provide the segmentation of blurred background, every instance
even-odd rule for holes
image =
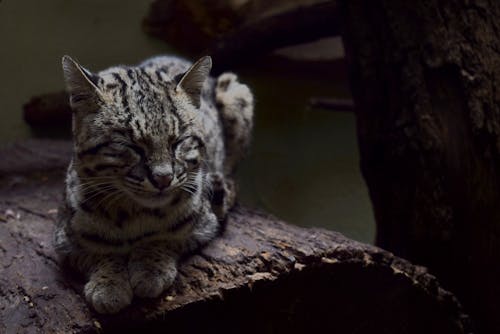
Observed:
[[[264,53],[231,69],[253,90],[256,100],[256,123],[251,154],[241,166],[239,174],[240,200],[244,205],[260,208],[288,222],[302,226],[321,227],[338,231],[351,238],[370,243],[374,241],[374,219],[366,187],[359,170],[359,160],[353,112],[331,108],[322,109],[310,101],[319,98],[350,99],[350,94],[343,59],[343,50],[339,39],[323,36],[319,41],[311,39],[310,43]],[[2,44],[0,55],[0,69],[3,81],[0,93],[0,145],[33,137],[69,139],[69,128],[66,122],[50,124],[28,124],[23,117],[23,107],[33,96],[61,91],[64,87],[60,62],[62,55],[69,54],[91,70],[97,71],[115,64],[135,64],[154,55],[172,53],[194,60],[205,49],[210,49],[210,44],[250,22],[273,17],[284,11],[319,1],[309,0],[282,1],[236,0],[193,1],[51,0],[2,0],[0,4],[0,37]]]

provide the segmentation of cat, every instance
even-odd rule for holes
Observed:
[[[83,293],[88,303],[99,313],[116,313],[130,304],[134,296],[145,298],[158,296],[172,284],[176,276],[178,259],[206,244],[216,237],[221,230],[221,224],[235,200],[235,186],[232,178],[236,165],[242,158],[249,145],[253,123],[254,98],[248,86],[241,84],[234,73],[224,73],[215,78],[209,76],[212,62],[210,56],[203,57],[193,64],[183,59],[172,56],[160,56],[149,59],[137,66],[115,66],[97,73],[93,73],[65,55],[61,61],[73,115],[72,123],[74,154],[67,170],[65,193],[54,236],[54,244],[57,251],[72,267],[87,275]]]

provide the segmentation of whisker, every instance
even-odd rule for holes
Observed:
[[[86,198],[81,202],[84,203],[98,196],[106,193],[113,189],[115,187],[109,187],[111,188],[101,189],[99,191],[95,193],[89,197]]]
[[[194,196],[195,194],[195,192],[188,188],[186,188],[183,186],[182,185],[180,189]]]
[[[153,190],[145,189],[141,187],[138,187],[134,185],[130,184],[127,184],[125,185],[128,189],[133,190],[138,192],[147,193],[155,193],[158,191]]]
[[[107,205],[106,208],[112,208],[113,205],[117,203],[119,199],[123,198],[125,195],[125,193],[123,192],[121,192],[115,196],[115,198],[110,200]]]
[[[83,195],[87,195],[94,192],[109,189],[110,187],[114,187],[114,184],[108,183],[106,184],[102,184],[98,186],[86,186],[85,188],[79,189],[77,187],[78,192]]]
[[[89,183],[80,184],[75,186],[76,189],[82,191],[86,189],[96,187],[100,187],[106,185],[110,185],[114,183],[110,182],[96,182],[98,183],[92,182],[87,182]]]
[[[108,194],[103,197],[96,205],[96,207],[98,207],[102,204],[104,204],[107,199],[111,198],[116,195],[120,193],[121,193],[121,191],[117,189],[114,191],[112,191]]]

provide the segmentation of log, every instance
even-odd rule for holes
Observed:
[[[151,5],[150,11],[143,21],[143,28],[147,33],[163,40],[176,47],[198,55],[211,55],[214,60],[212,73],[219,74],[224,71],[233,70],[238,65],[250,63],[278,48],[310,42],[321,38],[340,35],[340,20],[337,1],[332,0],[307,2],[307,5],[301,4],[276,5],[276,8],[269,13],[253,10],[250,2],[237,9],[233,9],[224,1],[213,4],[201,1],[195,2],[164,0],[155,0]]]
[[[455,297],[440,286],[439,282],[422,267],[414,265],[379,248],[350,240],[338,233],[321,229],[307,229],[289,225],[269,215],[241,207],[235,208],[229,216],[224,234],[199,253],[184,260],[179,270],[179,276],[172,288],[159,298],[150,300],[135,300],[132,306],[115,316],[99,315],[91,311],[81,297],[82,279],[60,266],[51,244],[51,235],[63,184],[64,169],[70,155],[71,143],[58,141],[32,142],[13,145],[0,150],[1,157],[15,156],[19,164],[12,168],[12,160],[0,160],[0,333],[67,333],[130,332],[138,331],[195,333],[200,332],[242,333],[273,332],[405,333],[472,333],[471,323]]]
[[[495,0],[466,2],[433,0],[414,2],[391,0],[364,0],[360,1],[345,1],[343,7],[344,37],[354,100],[362,171],[370,193],[377,225],[377,245],[430,269],[448,289],[454,291],[467,308],[483,333],[500,333],[500,197],[500,56],[500,2]]]
[[[214,60],[214,67],[212,72],[217,74],[242,64],[254,61],[259,57],[279,48],[313,41],[327,36],[338,36],[340,32],[340,19],[337,1],[325,1],[307,6],[302,6],[270,16],[259,18],[248,22],[216,41],[212,47],[203,53],[211,55]]]
[[[175,48],[193,53],[197,53],[210,46],[213,41],[242,23],[244,19],[244,15],[239,6],[234,7],[225,0],[212,0],[208,2],[204,0],[192,0],[188,1],[176,0],[155,0],[151,2],[149,10],[142,23],[142,27],[145,32],[150,35],[163,40]]]
[[[71,120],[72,112],[69,103],[69,95],[64,91],[57,92],[47,93],[32,97],[28,102],[23,105],[23,117],[27,124],[36,129],[39,128],[51,128],[58,127],[64,129],[71,129]]]

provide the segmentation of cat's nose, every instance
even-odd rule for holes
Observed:
[[[158,189],[162,190],[170,186],[171,183],[173,179],[173,175],[172,173],[169,173],[165,174],[153,174],[153,179]]]

